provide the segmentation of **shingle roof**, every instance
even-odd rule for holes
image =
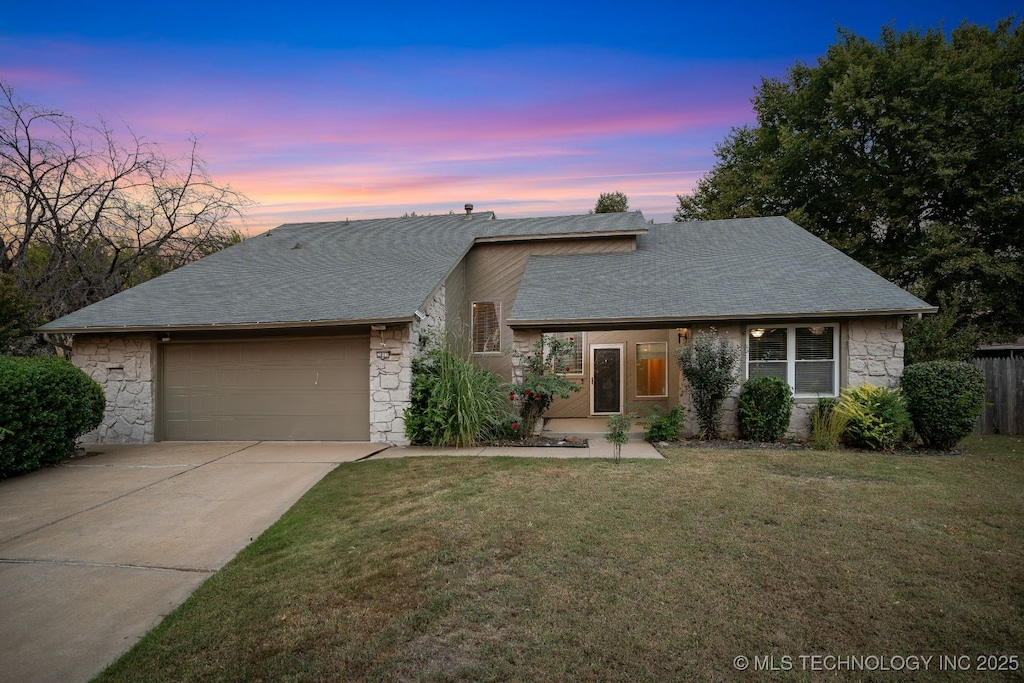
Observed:
[[[508,321],[512,326],[572,321],[599,323],[603,321],[705,320],[893,312],[898,313],[933,312],[935,308],[891,283],[785,218],[776,217],[651,225],[648,234],[639,237],[636,252],[607,254],[531,256]]]
[[[148,330],[214,326],[293,325],[361,322],[409,319],[479,238],[641,231],[648,227],[639,211],[631,213],[498,220],[489,212],[480,212],[467,221],[465,214],[284,225],[42,326],[41,331]]]

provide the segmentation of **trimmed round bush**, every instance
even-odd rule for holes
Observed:
[[[779,440],[789,427],[792,410],[792,390],[785,381],[777,377],[756,377],[750,379],[743,384],[740,397],[738,410],[740,434],[743,439],[766,442]]]
[[[79,436],[97,427],[103,419],[105,400],[101,387],[67,360],[59,358],[18,358],[0,357],[0,479],[35,470],[43,466],[59,462],[72,452]]]
[[[903,441],[905,435],[912,426],[901,390],[868,384],[863,384],[857,387],[850,387],[842,391],[838,402],[833,410],[848,420],[842,439],[847,446],[877,450],[890,450]]]
[[[962,439],[973,431],[985,398],[985,378],[982,370],[969,363],[946,361],[933,361],[914,364],[905,368],[901,382],[908,409],[915,428],[925,446],[941,450],[951,450]]]

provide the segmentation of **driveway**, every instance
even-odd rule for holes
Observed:
[[[0,681],[87,681],[123,653],[239,551],[271,525],[309,489],[338,464],[363,459],[386,447],[380,444],[328,442],[165,442],[141,445],[102,445],[89,447],[89,454],[65,464],[0,483]]]

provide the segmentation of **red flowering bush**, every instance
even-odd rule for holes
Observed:
[[[572,370],[565,360],[575,354],[575,341],[572,337],[567,340],[544,335],[541,340],[534,344],[530,352],[525,354],[513,352],[514,356],[520,360],[524,369],[523,383],[510,385],[509,400],[514,403],[518,411],[520,420],[513,428],[517,436],[527,437],[533,434],[537,421],[550,406],[555,397],[567,398],[572,393],[580,390],[580,386],[565,377],[565,373]]]

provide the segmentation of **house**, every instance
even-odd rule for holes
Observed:
[[[712,327],[742,346],[742,378],[767,373],[784,377],[795,389],[794,433],[806,431],[807,413],[820,396],[835,396],[841,387],[868,382],[895,386],[903,368],[902,316],[937,310],[880,277],[786,219],[778,217],[653,225],[638,212],[502,220],[466,205],[466,214],[284,225],[42,326],[41,332],[73,334],[72,360],[103,386],[109,403],[105,420],[91,438],[106,442],[145,442],[155,440],[365,440],[405,444],[403,411],[409,402],[412,359],[424,334],[445,329],[479,363],[512,379],[518,373],[508,349],[525,350],[544,333],[572,336],[577,343],[569,374],[584,390],[552,405],[552,417],[611,415],[638,405],[671,405],[689,400],[672,355],[696,331]]]

